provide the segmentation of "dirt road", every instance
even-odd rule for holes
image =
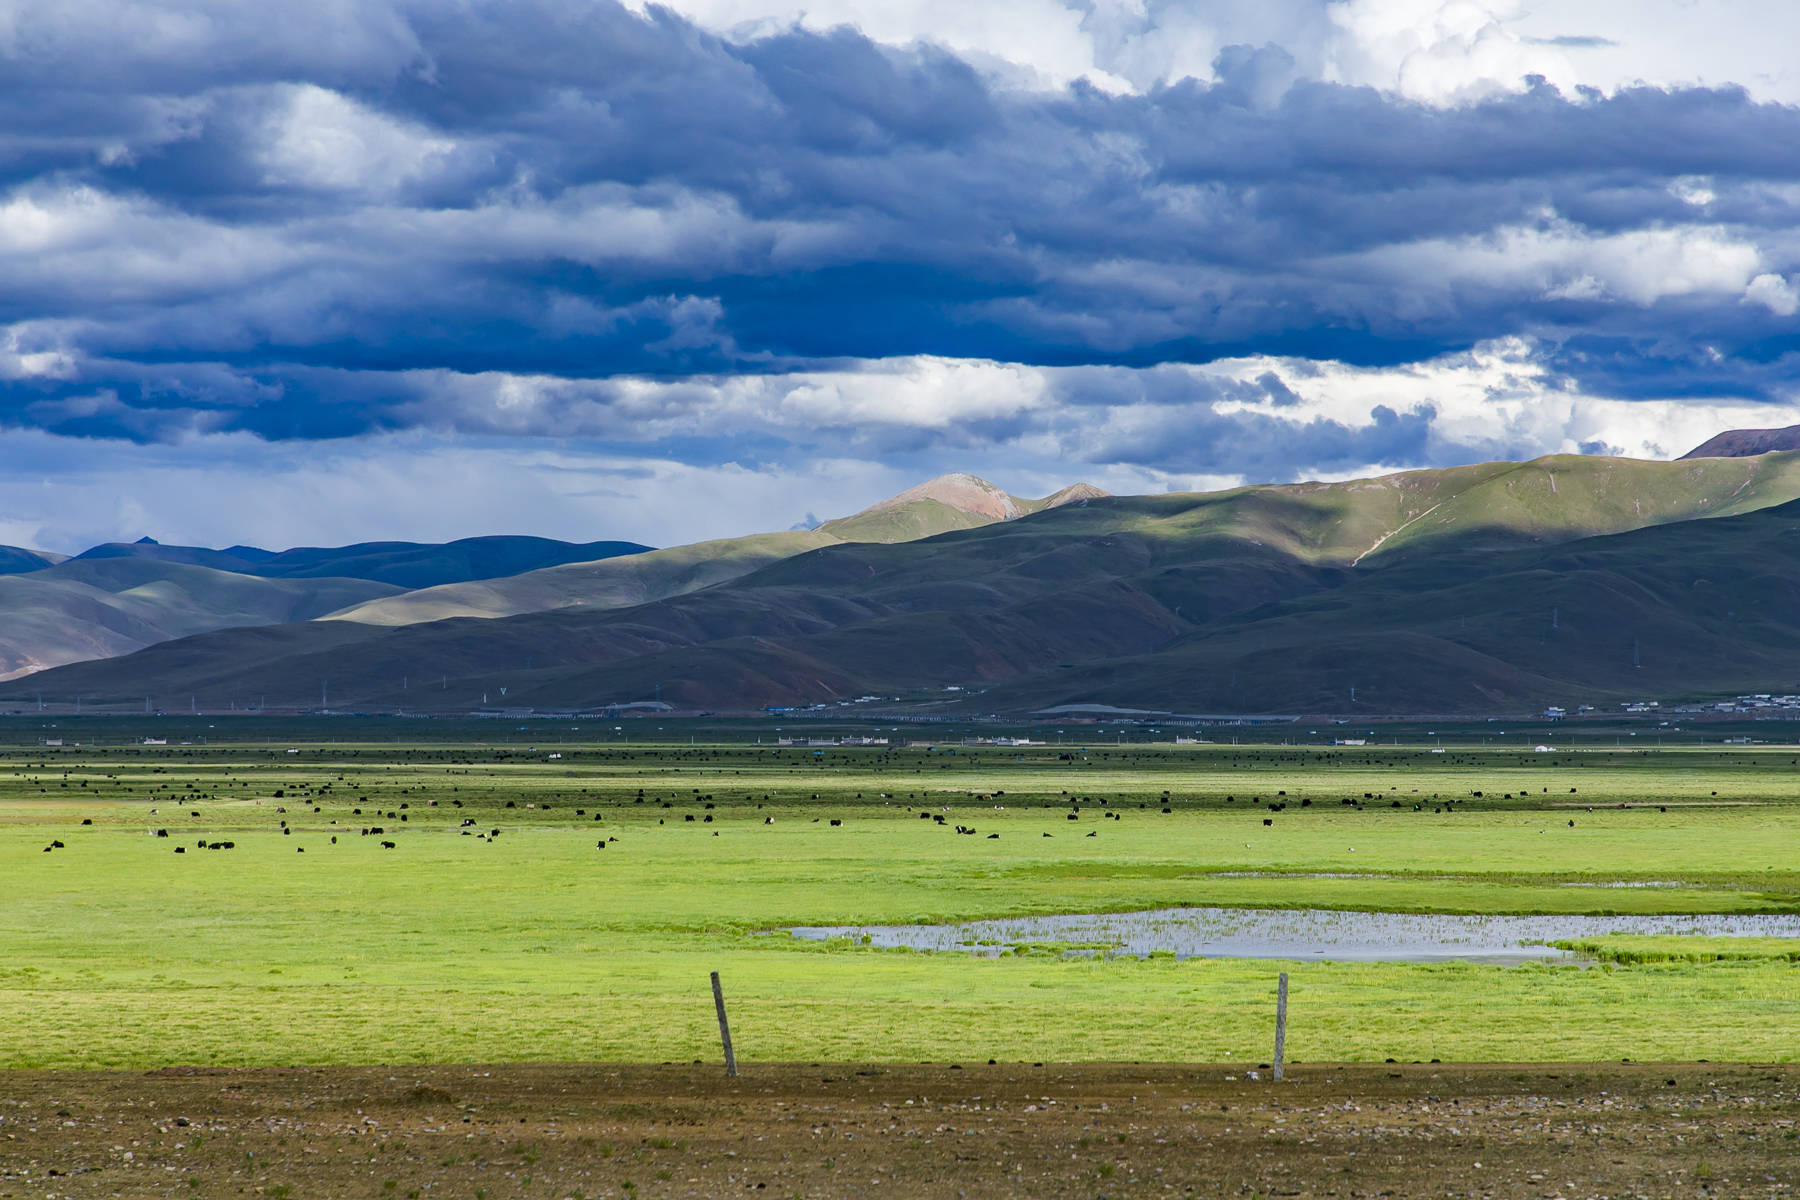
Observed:
[[[1800,1067],[1640,1064],[1295,1066],[1281,1085],[1237,1067],[1145,1065],[806,1066],[748,1064],[734,1081],[715,1066],[548,1065],[0,1073],[0,1197],[520,1197],[932,1197],[1433,1196],[1438,1197],[1791,1196],[1800,1185]]]

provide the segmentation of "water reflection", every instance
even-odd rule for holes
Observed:
[[[1800,938],[1800,915],[1528,916],[1445,915],[1315,910],[1272,910],[1195,907],[1115,914],[1083,914],[974,921],[950,925],[832,926],[796,927],[789,932],[807,939],[851,938],[873,946],[968,952],[988,956],[1022,948],[1143,957],[1161,951],[1180,956],[1424,962],[1454,960],[1509,963],[1568,960],[1575,956],[1542,943],[1622,934]]]

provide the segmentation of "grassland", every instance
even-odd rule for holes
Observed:
[[[1800,905],[1800,770],[1791,751],[1696,749],[1544,755],[1486,748],[1101,747],[829,749],[583,742],[579,733],[494,732],[484,744],[278,741],[201,746],[0,746],[0,1066],[41,1067],[542,1061],[688,1061],[717,1055],[707,972],[723,973],[740,1053],[747,1061],[1240,1061],[1265,1055],[1275,973],[1292,974],[1291,1054],[1302,1061],[1687,1059],[1793,1061],[1800,978],[1792,942],[1734,943],[1726,959],[1635,938],[1589,947],[1601,964],[1516,967],[1217,960],[1067,960],[1036,954],[986,960],[795,941],[782,931],[794,924],[883,923],[1208,904],[1463,913],[1794,912]]]

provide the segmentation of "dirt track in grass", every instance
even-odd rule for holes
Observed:
[[[951,1066],[748,1064],[734,1081],[717,1066],[519,1065],[0,1073],[0,1197],[220,1196],[311,1197],[830,1197],[1495,1196],[1787,1196],[1800,1187],[1800,1067],[1691,1064],[1295,1065],[1281,1085],[1233,1066],[1003,1064]]]

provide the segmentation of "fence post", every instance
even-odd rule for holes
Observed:
[[[719,973],[714,970],[711,974],[711,983],[728,1077],[735,1077],[737,1072]]]
[[[1273,1065],[1273,1079],[1278,1082],[1283,1079],[1288,989],[1288,976],[1286,972],[1280,972],[1278,979],[1278,988]],[[721,1007],[721,1021],[723,1011]]]

